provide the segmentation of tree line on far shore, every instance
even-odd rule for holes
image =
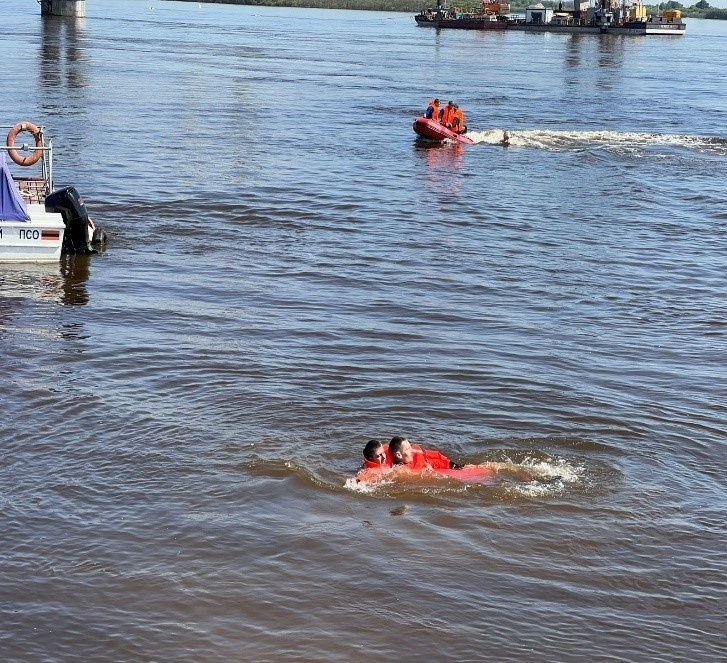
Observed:
[[[427,7],[436,8],[436,0],[213,0],[219,4],[231,4],[265,6],[363,10],[417,13]],[[727,20],[727,9],[711,8],[707,0],[699,0],[695,5],[685,6],[675,0],[671,0],[655,5],[646,5],[647,14],[659,14],[666,10],[679,9],[684,17]],[[556,8],[562,5],[562,9],[573,10],[573,0],[562,2],[558,0],[515,0],[510,2],[510,13],[524,13],[526,7],[539,1],[546,7]],[[476,0],[449,0],[449,6],[457,6],[466,11],[480,9],[481,3]],[[201,0],[182,0],[192,2],[198,2]],[[211,2],[211,0],[202,0],[202,2]]]
[[[680,10],[683,16],[697,18],[727,20],[727,9],[714,8],[710,6],[707,0],[700,0],[696,4],[689,6],[685,6],[674,0],[667,1],[654,6],[647,5],[647,11],[653,14],[657,14],[670,9],[676,9]]]

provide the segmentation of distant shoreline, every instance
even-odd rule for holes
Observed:
[[[436,7],[436,0],[179,0],[185,2],[197,2],[203,4],[224,4],[258,6],[312,8],[374,11],[383,11],[409,13],[418,13],[425,7]],[[691,7],[681,7],[682,16],[686,18],[693,18],[727,20],[727,9],[712,7],[702,10]],[[526,1],[521,3],[511,2],[512,12],[523,12],[530,3]],[[647,5],[647,12],[654,14],[658,13],[657,7]]]
[[[257,6],[314,8],[396,12],[411,13],[419,13],[424,6],[436,6],[436,0],[385,0],[180,0],[184,2],[197,2],[203,4],[227,4]]]

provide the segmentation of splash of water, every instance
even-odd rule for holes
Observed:
[[[605,146],[643,147],[654,146],[665,146],[680,147],[700,151],[707,151],[722,155],[727,154],[727,139],[721,137],[671,134],[626,132],[604,130],[595,131],[553,130],[511,130],[494,128],[489,130],[467,132],[467,136],[477,144],[485,144],[502,145],[506,142],[509,146],[553,150],[564,150],[587,145],[599,144]]]
[[[459,480],[433,472],[420,475],[403,474],[392,471],[383,471],[364,480],[357,477],[350,477],[345,480],[344,489],[365,494],[379,494],[386,492],[386,487],[411,483],[411,487],[423,490],[435,484],[444,488],[448,486],[456,492],[474,485],[497,489],[504,488],[507,493],[530,497],[550,495],[561,493],[570,485],[577,485],[583,481],[584,468],[579,467],[565,459],[550,458],[546,459],[529,457],[519,462],[509,460],[488,462],[484,464],[496,471],[488,480]]]

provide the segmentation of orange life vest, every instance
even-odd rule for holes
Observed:
[[[452,130],[458,132],[463,131],[464,127],[464,112],[459,108],[454,111],[453,115],[452,124]]]
[[[419,445],[411,445],[414,452],[412,462],[406,465],[407,468],[414,471],[420,471],[428,469],[438,470],[449,469],[451,460],[439,452],[434,450],[422,450]]]
[[[431,100],[428,105],[428,111],[431,107],[432,110],[431,115],[431,119],[435,121],[439,121],[439,106],[436,102],[436,100]]]
[[[454,113],[454,107],[449,105],[444,106],[441,120],[442,124],[446,125],[451,124],[453,119]]]

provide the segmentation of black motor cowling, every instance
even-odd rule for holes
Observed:
[[[90,246],[88,237],[89,217],[82,198],[75,187],[66,187],[55,191],[48,196],[45,201],[46,212],[61,213],[66,228],[61,251],[65,254],[88,254],[97,252]]]

